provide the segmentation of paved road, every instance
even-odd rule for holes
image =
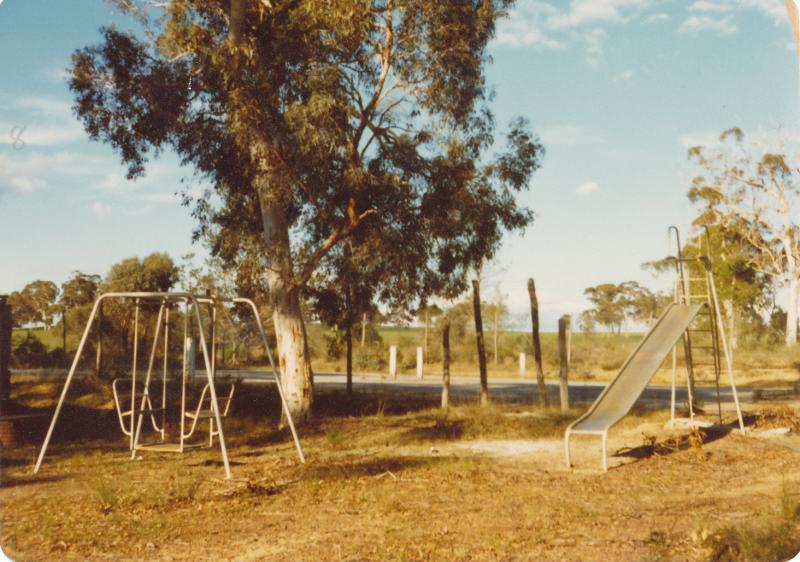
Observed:
[[[439,396],[441,391],[441,380],[431,377],[427,379],[419,380],[412,376],[400,376],[396,382],[376,375],[354,375],[353,388],[391,393],[424,395],[434,397]],[[492,399],[496,401],[514,403],[535,403],[538,399],[536,380],[505,378],[489,378],[489,392]],[[582,382],[569,382],[569,398],[571,403],[588,403],[594,401],[606,385],[605,383]],[[479,382],[474,378],[459,378],[451,379],[450,395],[456,399],[477,400],[479,395]],[[667,385],[651,385],[643,393],[639,400],[652,407],[668,407],[670,403],[671,386]],[[315,375],[315,384],[322,388],[343,388],[345,383],[345,375],[329,373],[320,373]],[[697,393],[699,402],[715,401],[715,387],[697,387]],[[556,405],[559,400],[559,383],[549,381],[546,385],[549,402]],[[738,387],[739,400],[751,401],[753,397],[753,389],[748,387]],[[730,386],[719,389],[723,403],[733,401]],[[679,387],[676,392],[679,405],[687,400],[687,390]]]
[[[412,375],[400,375],[395,382],[386,375],[376,374],[356,374],[353,378],[354,389],[392,394],[425,396],[435,399],[441,393],[441,378],[432,375],[420,380]],[[535,403],[538,398],[536,381],[531,379],[505,378],[489,378],[489,392],[493,401],[513,403]],[[585,382],[578,381],[569,383],[569,397],[572,404],[593,402],[605,386],[605,383]],[[477,400],[479,395],[479,384],[476,377],[452,377],[450,395],[457,400]],[[650,407],[668,407],[670,403],[670,385],[649,385],[639,400]],[[274,382],[272,375],[262,371],[230,371],[220,370],[219,375],[240,378],[244,384],[270,384]],[[315,373],[315,385],[320,389],[343,389],[345,385],[345,375],[338,373]],[[711,386],[701,386],[697,388],[698,400],[709,404],[715,401],[715,388]],[[557,405],[559,399],[559,386],[557,382],[547,382],[547,391],[550,402]],[[738,387],[739,399],[744,402],[753,402],[754,389],[750,387]],[[723,405],[732,403],[731,387],[722,385],[720,390]],[[686,387],[678,387],[677,400],[679,404],[687,402]],[[51,376],[62,377],[67,373],[51,371]],[[34,371],[11,371],[16,374],[35,373]],[[196,378],[204,378],[204,371],[197,371]]]

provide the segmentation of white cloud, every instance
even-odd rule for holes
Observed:
[[[730,5],[704,0],[699,0],[689,6],[689,11],[710,12],[722,13],[730,11],[732,9]]]
[[[557,49],[564,48],[564,44],[558,41],[546,37],[542,31],[532,22],[524,20],[519,20],[514,22],[506,21],[499,25],[496,40],[498,44],[516,47],[525,46],[540,46],[549,49]]]
[[[538,132],[545,146],[581,146],[605,143],[605,139],[597,133],[583,127],[570,125],[546,127],[539,130]]]
[[[71,107],[69,103],[62,100],[32,96],[17,100],[14,105],[21,109],[25,109],[38,114],[42,114],[50,117],[71,118]]]
[[[589,194],[597,192],[599,189],[599,185],[595,182],[586,182],[577,186],[576,193],[583,194]]]
[[[666,13],[661,12],[659,13],[652,14],[646,17],[644,21],[647,23],[655,23],[667,21],[671,20],[671,16]]]
[[[72,181],[76,178],[82,178],[90,182],[107,170],[120,167],[113,158],[66,151],[51,153],[25,148],[21,150],[11,150],[6,154],[0,153],[0,194],[8,192],[25,194],[47,188],[52,185],[60,185],[65,180]]]
[[[786,22],[786,9],[782,0],[737,0],[737,4],[742,7],[757,10],[771,17],[777,22]]]
[[[635,73],[632,69],[627,69],[616,76],[615,80],[626,82],[630,82],[633,78],[635,74]]]
[[[23,148],[28,145],[35,146],[46,146],[69,143],[86,137],[85,133],[78,123],[66,123],[62,125],[53,125],[43,126],[0,123],[0,131],[9,133],[2,136],[2,144],[12,145]]]
[[[46,187],[46,182],[37,178],[30,178],[22,176],[10,176],[4,179],[11,190],[20,193],[31,193]],[[0,178],[0,182],[4,182],[3,178]],[[2,185],[0,185],[0,190],[2,190]]]
[[[498,44],[518,47],[523,46],[532,46],[549,49],[564,49],[568,40],[579,38],[587,39],[585,35],[564,36],[571,30],[582,25],[609,23],[624,23],[629,21],[653,0],[571,0],[567,9],[557,9],[553,4],[537,0],[521,0],[509,13],[508,17],[499,21],[495,41]],[[594,43],[589,47],[596,51],[601,48]],[[597,60],[599,54],[595,53],[590,59]]]
[[[596,28],[589,31],[583,36],[586,43],[586,47],[587,61],[593,65],[598,65],[604,62],[605,58],[604,43],[608,36],[608,34],[603,30],[599,28]]]
[[[69,102],[56,99],[32,96],[17,100],[12,106],[16,109],[13,123],[7,122],[0,122],[0,142],[21,147],[29,145],[38,146],[45,146],[69,143],[87,137],[81,125],[72,115]]]
[[[731,34],[736,32],[737,28],[729,16],[721,17],[702,15],[693,15],[685,19],[681,24],[679,28],[680,32],[688,33],[708,30],[726,34]]]
[[[553,28],[567,28],[594,22],[623,22],[628,20],[627,14],[643,7],[647,4],[647,0],[572,0],[568,12],[554,15],[549,18],[548,23]]]
[[[545,31],[545,20],[548,15],[555,13],[556,9],[544,2],[533,0],[523,0],[512,9],[507,17],[499,21],[495,41],[499,44],[513,46],[538,46],[550,49],[564,48],[563,43],[548,37]]]
[[[104,217],[110,214],[111,208],[107,205],[101,202],[97,201],[91,204],[91,210],[96,216],[100,217]]]

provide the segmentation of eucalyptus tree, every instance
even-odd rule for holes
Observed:
[[[689,158],[702,170],[694,179],[688,194],[690,201],[701,206],[701,218],[703,222],[717,227],[730,242],[726,246],[737,248],[737,257],[758,276],[767,277],[773,284],[786,286],[787,295],[787,314],[785,332],[785,344],[792,345],[797,344],[798,312],[800,305],[800,180],[800,164],[796,157],[796,151],[784,146],[773,151],[753,141],[747,141],[739,128],[723,131],[716,145],[707,147],[696,146],[689,150]]]
[[[12,309],[14,321],[18,326],[41,323],[47,331],[53,326],[53,320],[58,311],[56,304],[59,292],[58,286],[51,281],[43,280],[37,280],[29,283],[20,291],[12,293],[9,297],[8,302]]]
[[[391,306],[431,294],[455,294],[466,289],[466,271],[494,253],[505,230],[522,229],[532,220],[531,212],[516,204],[515,192],[525,189],[544,152],[522,118],[509,126],[507,147],[493,154],[495,127],[489,105],[492,94],[485,81],[487,45],[513,0],[278,0],[178,1],[116,0],[120,9],[139,18],[145,32],[138,34],[103,27],[101,44],[74,53],[71,82],[77,114],[92,138],[113,145],[127,166],[130,179],[144,174],[149,158],[170,147],[209,187],[207,197],[194,198],[187,191],[184,200],[198,220],[196,236],[209,238],[215,254],[245,273],[242,281],[268,290],[289,405],[297,418],[309,414],[314,388],[299,298],[336,249],[358,232],[360,249],[378,271],[374,295]]]
[[[593,319],[599,324],[608,328],[610,332],[620,334],[623,321],[625,320],[625,314],[627,303],[625,296],[624,284],[605,283],[593,287],[589,287],[584,290],[584,294],[593,305]]]
[[[59,300],[59,309],[61,313],[62,333],[62,349],[66,357],[67,351],[67,334],[68,324],[74,319],[69,316],[75,316],[79,309],[88,311],[94,302],[101,280],[99,275],[84,273],[76,270],[72,272],[71,277],[61,285],[61,292]]]

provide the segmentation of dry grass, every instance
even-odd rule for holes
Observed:
[[[73,403],[66,412],[73,431],[60,431],[39,477],[30,474],[38,436],[31,433],[19,447],[2,451],[0,478],[3,547],[16,560],[87,559],[296,560],[575,560],[656,559],[707,560],[718,554],[718,544],[740,544],[736,529],[757,515],[768,513],[781,501],[780,468],[798,465],[799,453],[766,441],[709,432],[654,437],[639,447],[621,447],[662,426],[667,414],[639,408],[617,428],[609,450],[626,463],[604,474],[590,468],[563,470],[561,440],[565,425],[582,407],[564,416],[555,410],[541,411],[520,406],[457,404],[444,414],[430,402],[379,394],[323,394],[318,398],[315,421],[301,430],[308,464],[298,465],[288,434],[277,430],[276,398],[256,387],[241,393],[226,427],[234,479],[224,480],[217,449],[202,449],[180,456],[146,454],[132,462],[113,418]],[[473,444],[536,443],[543,445],[509,457],[475,453]],[[800,488],[800,475],[787,470],[784,481],[787,491]],[[575,446],[594,458],[598,442]],[[38,385],[30,395],[41,397],[48,391]],[[19,398],[29,395],[18,385]]]

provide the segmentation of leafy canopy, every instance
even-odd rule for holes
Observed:
[[[198,199],[185,192],[185,202],[200,221],[196,236],[206,236],[214,253],[243,272],[240,282],[257,291],[266,250],[260,239],[264,207],[278,205],[291,233],[290,290],[340,278],[343,240],[352,239],[349,267],[369,281],[370,292],[385,302],[400,303],[424,294],[456,294],[464,289],[468,268],[495,253],[504,230],[522,229],[533,219],[530,211],[517,205],[514,194],[526,187],[544,152],[523,118],[511,123],[504,152],[492,156],[494,121],[488,106],[491,94],[485,83],[486,45],[512,0],[277,0],[217,2],[186,0],[151,9],[146,1],[118,0],[119,7],[140,17],[148,32],[142,36],[103,27],[101,44],[74,53],[71,86],[75,96],[75,110],[92,138],[112,145],[119,153],[131,179],[143,175],[149,158],[169,147],[211,187],[208,193]]]

